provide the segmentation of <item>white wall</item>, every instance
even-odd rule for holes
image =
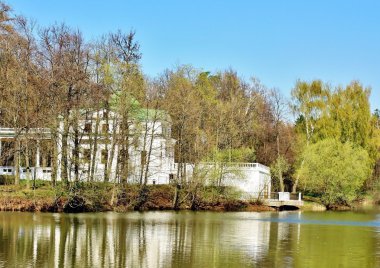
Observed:
[[[215,183],[215,179],[210,177],[213,172],[213,169],[220,168],[219,172],[222,174],[222,185],[235,187],[243,193],[243,197],[248,199],[261,197],[262,198],[270,196],[271,190],[271,182],[270,169],[262,164],[256,163],[239,163],[223,164],[223,169],[215,163],[200,163],[197,168],[202,171],[205,177],[205,182],[211,184]],[[186,170],[187,176],[189,179],[193,175],[194,165],[186,164]],[[178,164],[175,164],[175,170],[177,170]]]

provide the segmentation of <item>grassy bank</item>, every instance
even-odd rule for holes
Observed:
[[[79,183],[73,186],[68,189],[59,184],[53,188],[48,181],[37,181],[34,188],[30,184],[29,188],[24,180],[20,185],[0,185],[0,210],[5,211],[30,211],[53,212],[85,212],[108,211],[117,211],[119,212],[137,210],[172,210],[175,196],[176,188],[172,185],[147,185],[142,195],[141,188],[136,185],[129,185],[124,188],[111,183]],[[261,205],[260,202],[252,202],[239,200],[236,194],[227,189],[218,190],[212,187],[206,187],[197,191],[196,195],[180,189],[179,196],[179,205],[178,209],[185,210],[234,211],[269,211],[274,209]]]

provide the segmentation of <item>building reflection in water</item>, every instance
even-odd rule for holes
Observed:
[[[302,224],[302,213],[297,212],[285,213],[228,213],[156,212],[119,214],[115,213],[79,214],[75,215],[55,214],[9,213],[4,212],[0,214],[0,267],[163,267],[255,267],[259,266],[272,267],[301,267],[305,263],[314,268],[323,262],[318,255],[328,254],[328,250],[340,254],[348,248],[336,251],[318,240],[318,235],[326,239],[337,231],[352,232],[352,229],[339,228],[335,226],[331,230],[325,226],[316,226],[312,224]],[[369,254],[379,248],[377,235],[371,235],[367,229],[367,234],[355,235],[353,239],[344,239],[345,246],[358,250],[358,245],[366,248],[353,253],[366,265],[375,264],[380,258]],[[353,261],[349,258],[329,263],[340,265]],[[337,247],[336,242],[328,241]]]

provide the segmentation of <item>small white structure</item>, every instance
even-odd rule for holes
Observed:
[[[199,173],[195,176],[203,177],[204,182],[209,185],[226,186],[232,186],[242,192],[244,199],[265,199],[270,197],[271,191],[271,183],[270,168],[259,163],[244,163],[240,162],[226,163],[201,163],[196,167],[190,164],[186,164],[186,176],[191,178],[195,172]],[[177,163],[174,167],[178,168]]]
[[[79,133],[74,136],[74,129],[69,129],[67,152],[68,168],[67,172],[70,181],[74,181],[75,173],[74,155],[75,139],[79,142],[79,160],[77,166],[80,181],[89,181],[90,177],[95,181],[104,181],[106,169],[108,176],[108,181],[120,182],[120,176],[119,163],[121,151],[121,146],[118,138],[121,134],[120,127],[120,118],[118,114],[104,110],[83,114],[78,122]],[[142,109],[130,123],[128,143],[129,162],[128,167],[128,183],[138,183],[146,176],[148,184],[169,184],[177,175],[179,165],[175,163],[174,154],[175,140],[171,138],[171,119],[164,111]],[[19,173],[21,179],[32,178],[47,180],[52,180],[52,147],[56,148],[56,179],[61,181],[63,155],[62,144],[64,129],[64,124],[62,119],[57,130],[44,128],[29,129],[28,131],[9,128],[0,128],[0,175],[15,175],[14,161],[16,140],[21,143]],[[211,181],[211,173],[216,170],[220,175],[219,186],[234,186],[243,192],[246,198],[269,198],[271,189],[271,181],[269,168],[258,163],[202,163],[198,165],[209,173],[207,181]],[[187,173],[187,178],[191,178],[193,171],[193,165],[186,163]],[[53,141],[57,144],[52,146]]]
[[[237,176],[235,175],[229,175],[234,178],[227,180],[226,185],[233,186],[244,192],[246,198],[257,198],[264,199],[269,198],[271,191],[271,182],[270,169],[266,166],[259,163],[236,163],[233,168],[240,171]],[[250,179],[254,177],[256,179]]]

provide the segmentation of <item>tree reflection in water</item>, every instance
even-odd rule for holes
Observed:
[[[113,213],[64,214],[0,212],[0,267],[178,267],[340,267],[376,267],[380,260],[377,253],[380,245],[379,228],[376,221],[377,213],[305,213],[297,212],[263,213],[155,212],[117,214]]]

